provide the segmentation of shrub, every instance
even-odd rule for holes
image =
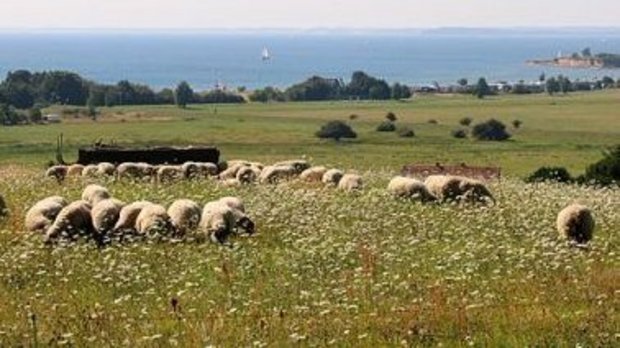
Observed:
[[[467,138],[467,131],[459,128],[452,131],[451,133],[454,138],[458,138],[460,139]]]
[[[349,114],[349,119],[351,120],[355,120],[359,118],[360,117],[356,114],[351,114],[350,116]]]
[[[530,183],[539,182],[543,182],[552,181],[562,183],[569,183],[573,181],[573,179],[567,169],[563,167],[541,167],[531,174],[524,181]]]
[[[341,121],[330,121],[322,126],[320,130],[316,132],[316,136],[320,138],[329,138],[334,139],[338,141],[342,138],[356,138],[357,134],[353,131],[351,127],[345,123]]]
[[[615,184],[620,184],[620,145],[616,145],[616,146],[604,152],[604,158],[599,161],[588,166],[584,175],[583,180],[586,182],[595,183],[595,184],[607,186]]]
[[[389,121],[384,121],[377,126],[376,131],[381,132],[394,132],[396,129],[396,127],[394,123]]]
[[[517,119],[512,121],[512,124],[515,129],[519,129],[521,127],[522,123],[523,122]]]
[[[388,112],[385,117],[387,121],[395,122],[397,119],[396,115],[392,112]]]
[[[473,120],[469,117],[462,117],[464,118],[460,119],[459,124],[460,124],[463,126],[469,127]]]
[[[404,126],[406,127],[400,127],[397,132],[398,136],[401,137],[409,138],[415,136],[415,132],[411,128]]]
[[[427,122],[430,124],[438,124],[438,121],[434,119],[429,119]]]
[[[490,120],[480,123],[474,126],[472,130],[472,136],[478,140],[493,141],[503,141],[508,139],[512,136],[506,131],[506,126],[501,122],[494,119],[490,119]]]

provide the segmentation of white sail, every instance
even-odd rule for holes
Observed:
[[[262,51],[262,60],[269,60],[271,59],[271,55],[268,49],[265,46]]]

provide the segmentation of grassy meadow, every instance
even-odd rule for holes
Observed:
[[[345,102],[190,106],[186,111],[166,106],[104,108],[98,122],[69,116],[61,125],[0,127],[0,192],[8,202],[11,215],[0,222],[0,346],[257,346],[560,346],[617,346],[620,342],[620,189],[551,184],[524,184],[521,178],[542,165],[564,165],[575,175],[601,157],[601,150],[620,141],[619,91],[561,96],[508,96],[478,100],[462,96],[425,96],[406,102]],[[98,181],[125,203],[144,199],[167,205],[182,197],[202,203],[230,194],[243,198],[259,232],[255,236],[234,238],[232,247],[189,241],[157,241],[115,244],[100,250],[87,241],[55,247],[44,246],[40,236],[24,233],[23,215],[35,201],[54,194],[77,200],[85,184]],[[61,185],[42,176],[44,164],[53,158],[57,134],[65,134],[65,159],[74,160],[77,147],[102,139],[122,144],[215,144],[227,159],[241,158],[268,163],[302,156],[314,163],[358,172],[363,175],[365,187],[361,192],[347,193],[323,186],[296,182],[228,188],[209,180],[160,184],[99,179],[70,178]],[[404,164],[411,163],[460,163],[502,166],[504,179],[488,183],[498,203],[487,207],[413,203],[392,197],[385,191],[388,181]],[[558,238],[555,221],[558,211],[575,200],[592,208],[597,223],[594,240],[585,248],[577,248]],[[509,142],[493,143],[451,138],[450,133],[465,115],[479,121],[494,117],[508,123],[517,118],[524,123]],[[338,142],[315,139],[313,134],[327,119],[346,119],[358,134],[358,139]],[[373,131],[389,110],[395,112],[399,124],[412,127],[417,134],[413,139]]]

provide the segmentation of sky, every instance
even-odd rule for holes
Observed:
[[[170,28],[189,29],[280,28],[387,28],[482,27],[504,27],[619,26],[620,0],[165,0],[0,0],[0,28],[13,29],[77,28],[92,29],[163,29]]]

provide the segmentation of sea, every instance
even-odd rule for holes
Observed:
[[[548,66],[533,66],[526,64],[526,60],[552,58],[560,54],[568,55],[589,46],[594,53],[601,52],[620,53],[620,36],[580,35],[457,35],[427,35],[416,33],[340,33],[336,31],[327,33],[247,32],[84,32],[14,32],[0,32],[0,76],[4,77],[8,72],[20,69],[35,71],[54,70],[70,70],[96,82],[113,83],[124,80],[145,84],[157,89],[175,86],[180,81],[188,81],[196,90],[207,90],[219,86],[254,89],[269,86],[284,88],[314,75],[348,80],[354,71],[361,70],[391,82],[399,82],[411,85],[454,84],[462,77],[474,82],[481,76],[490,81],[535,81],[543,73],[549,76],[563,74],[575,80],[589,80],[609,76],[620,79],[620,70],[561,69]]]

